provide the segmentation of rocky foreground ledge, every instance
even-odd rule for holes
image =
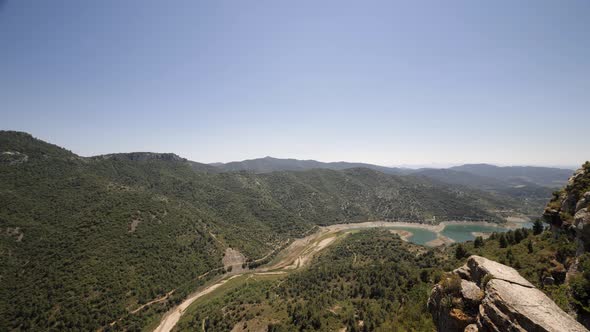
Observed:
[[[520,275],[515,269],[485,258],[476,255],[469,257],[466,264],[447,275],[433,289],[428,302],[428,306],[439,331],[503,331],[553,331],[557,332],[574,331],[588,331],[587,329],[562,310],[548,297]]]

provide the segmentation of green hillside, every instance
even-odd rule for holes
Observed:
[[[435,276],[432,267],[446,262],[424,248],[404,242],[396,235],[384,230],[375,229],[349,235],[315,259],[309,268],[286,276],[263,277],[255,276],[247,283],[238,287],[229,287],[225,294],[215,294],[208,299],[191,307],[178,324],[177,331],[192,331],[204,326],[206,331],[230,331],[235,326],[249,327],[253,330],[284,331],[337,331],[344,327],[349,331],[431,331],[435,328],[426,307],[429,290],[432,286],[430,279]]]
[[[497,209],[518,209],[516,202],[474,190],[434,183],[422,178],[393,176],[362,168],[341,171],[321,170],[259,174],[229,172],[219,174],[210,166],[189,161],[172,154],[146,153],[120,154],[83,158],[59,147],[40,141],[25,133],[0,131],[0,253],[0,271],[0,329],[63,330],[99,329],[143,304],[176,288],[172,302],[206,281],[197,277],[221,267],[221,259],[227,247],[237,248],[249,258],[260,258],[290,239],[304,235],[318,225],[367,220],[396,220],[421,221],[471,218],[501,221],[500,217],[490,211]],[[141,327],[145,321],[133,323]]]
[[[270,331],[338,331],[344,328],[348,331],[435,331],[431,315],[426,306],[428,297],[434,284],[439,282],[444,274],[462,265],[470,254],[480,255],[516,268],[520,274],[544,292],[564,310],[574,315],[575,299],[564,279],[558,279],[554,285],[543,285],[543,278],[553,275],[565,276],[563,265],[572,253],[572,244],[567,238],[548,231],[543,232],[521,229],[499,234],[495,233],[489,238],[440,248],[427,248],[404,242],[397,236],[385,229],[372,229],[345,235],[340,241],[317,256],[308,268],[287,275],[259,276],[255,275],[225,287],[224,291],[216,293],[192,305],[176,326],[176,331],[229,331],[236,327],[241,331],[254,331],[266,329]]]

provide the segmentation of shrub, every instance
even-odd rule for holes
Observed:
[[[455,254],[456,259],[461,259],[466,256],[467,252],[463,245],[461,244],[460,244],[456,247]]]
[[[443,278],[441,282],[441,284],[445,293],[446,294],[450,295],[457,296],[460,294],[461,288],[461,279],[458,275],[451,273],[450,274],[446,274]]]
[[[543,221],[542,223],[541,219],[538,218],[535,221],[534,225],[533,223],[533,233],[534,235],[538,235],[542,233],[543,233]]]
[[[505,235],[503,234],[501,234],[499,238],[499,242],[500,248],[506,248],[508,246],[508,242]]]
[[[474,246],[475,248],[479,248],[483,246],[484,244],[483,238],[480,236],[479,236],[475,238],[474,242]]]

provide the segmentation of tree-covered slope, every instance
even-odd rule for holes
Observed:
[[[128,306],[144,302],[196,276],[219,266],[222,250],[207,232],[207,222],[211,217],[194,207],[156,194],[139,186],[128,186],[92,172],[89,162],[59,148],[34,140],[28,135],[3,133],[0,137],[2,151],[18,152],[27,156],[26,163],[4,159],[0,166],[0,266],[2,282],[0,288],[0,330],[9,330],[14,328],[32,330],[96,329],[125,313]]]
[[[575,246],[566,235],[543,229],[539,222],[534,229],[517,229],[502,233],[493,233],[489,238],[441,247],[429,248],[406,243],[386,229],[365,230],[343,235],[332,245],[317,255],[308,267],[291,273],[253,274],[231,281],[220,290],[191,305],[175,327],[175,331],[259,331],[338,331],[344,328],[348,331],[431,331],[436,330],[426,304],[433,285],[447,279],[449,272],[463,265],[470,255],[478,255],[515,268],[519,274],[554,301],[561,309],[587,326],[588,320],[580,310],[579,291],[587,290],[588,274],[586,270],[579,271],[567,284],[568,275],[573,276],[566,269],[576,264],[571,258],[575,252]],[[448,296],[446,304],[459,322],[468,316],[462,311],[474,305]],[[590,259],[584,254],[579,263],[580,270],[590,267]],[[447,328],[443,331],[463,331],[463,328]],[[454,290],[461,290],[456,283]]]
[[[443,169],[428,168],[414,169],[387,167],[363,163],[337,162],[326,163],[313,160],[283,159],[267,157],[226,163],[217,163],[208,165],[220,172],[227,172],[246,171],[260,174],[285,171],[303,171],[315,169],[348,170],[355,168],[363,168],[370,169],[387,174],[421,176],[446,184],[462,186],[468,188],[487,192],[499,196],[507,197],[511,200],[517,201],[522,205],[521,210],[530,215],[537,215],[541,213],[546,202],[550,197],[555,188],[562,186],[571,174],[572,170],[547,167],[534,167],[524,166],[502,167],[486,164],[469,164]]]
[[[543,208],[554,190],[554,187],[542,186],[538,184],[521,180],[509,180],[501,178],[496,178],[489,176],[474,174],[467,171],[460,171],[452,169],[422,169],[413,174],[417,176],[423,176],[444,183],[464,186],[520,201],[524,210],[533,215],[537,215],[543,211]],[[551,180],[552,176],[548,176],[547,181]]]
[[[172,154],[144,153],[122,154],[83,158],[59,147],[40,141],[25,133],[0,131],[0,329],[63,330],[98,329],[123,316],[140,305],[179,287],[196,286],[195,278],[220,267],[224,250],[228,247],[237,248],[249,258],[262,257],[288,239],[301,236],[317,225],[376,219],[427,221],[436,216],[438,221],[457,218],[499,219],[491,210],[517,207],[514,202],[481,192],[433,183],[425,179],[393,176],[366,169],[353,169],[344,171],[322,170],[260,174],[233,172],[217,174],[210,166],[191,162]],[[183,297],[178,290],[174,296]]]
[[[386,230],[375,229],[348,235],[314,259],[309,268],[287,275],[252,276],[248,281],[235,286],[225,286],[225,292],[213,295],[189,308],[176,327],[178,331],[202,331],[202,327],[207,331],[339,331],[343,329],[350,331],[432,331],[434,326],[426,308],[426,302],[435,272],[444,261],[425,248],[403,242],[398,236]]]
[[[344,162],[321,162],[314,160],[285,159],[268,157],[223,163],[218,163],[212,164],[221,171],[247,171],[257,173],[265,173],[279,171],[300,171],[314,169],[321,169],[342,170],[354,168],[367,168],[379,171],[388,174],[393,174],[398,175],[411,173],[410,169],[399,168],[382,166],[364,163]]]
[[[525,166],[507,166],[503,167],[486,164],[466,164],[459,166],[451,167],[450,170],[460,171],[504,181],[510,182],[514,184],[527,183],[533,183],[540,186],[549,187],[559,187],[563,186],[572,173],[572,169],[566,169],[547,167]]]

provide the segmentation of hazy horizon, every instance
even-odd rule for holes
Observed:
[[[136,151],[172,152],[191,160],[207,163],[235,161],[265,157],[361,162],[387,166],[414,165],[454,165],[472,163],[574,167],[590,158],[584,138],[590,102],[590,50],[588,42],[590,3],[586,1],[559,2],[539,1],[477,3],[468,1],[407,3],[373,2],[305,1],[294,3],[217,1],[213,3],[182,1],[164,5],[156,1],[44,2],[26,0],[4,2],[0,9],[0,117],[0,129],[24,131],[83,156]]]
[[[492,162],[471,161],[459,163],[452,163],[436,162],[420,164],[382,164],[369,162],[361,160],[324,160],[317,158],[295,158],[291,156],[273,156],[267,155],[241,159],[232,159],[225,161],[220,161],[208,162],[189,158],[183,155],[173,151],[138,150],[126,151],[110,152],[102,154],[82,154],[70,149],[67,146],[57,145],[73,152],[82,157],[93,157],[107,154],[128,153],[172,153],[191,161],[207,164],[225,164],[233,162],[238,162],[257,159],[271,158],[278,159],[291,159],[307,161],[316,161],[326,163],[348,162],[349,163],[364,163],[380,166],[412,169],[431,168],[447,168],[469,164],[487,164],[501,167],[512,166],[522,166],[545,167],[568,169],[574,170],[579,168],[582,163],[579,165],[555,164],[500,164]],[[55,144],[54,142],[48,141],[29,132],[34,137],[45,141],[48,143]],[[7,130],[0,128],[0,130]]]

